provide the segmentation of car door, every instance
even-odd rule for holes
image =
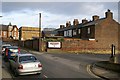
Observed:
[[[14,58],[10,60],[10,64],[12,69],[16,69],[17,67],[18,61],[18,57],[16,55]]]

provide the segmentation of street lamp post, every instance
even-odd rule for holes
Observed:
[[[42,44],[41,37],[41,13],[39,13],[39,51],[43,51],[41,49],[42,46],[40,45]]]
[[[2,41],[2,17],[4,16],[0,16],[0,25],[1,23],[0,32],[0,41]]]

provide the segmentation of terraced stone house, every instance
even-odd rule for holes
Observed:
[[[89,21],[85,19],[82,20],[82,23],[79,23],[78,19],[74,19],[73,24],[72,26],[70,21],[69,20],[66,24],[66,26],[62,25],[61,24],[59,29],[56,29],[57,35],[60,36],[64,36],[64,38],[76,38],[81,40],[82,41],[86,40],[88,41],[88,45],[87,43],[86,46],[93,45],[90,47],[89,48],[93,47],[91,48],[96,49],[94,48],[99,49],[109,49],[111,48],[111,44],[114,44],[118,50],[118,47],[120,50],[120,36],[119,38],[120,34],[120,24],[116,21],[113,19],[113,13],[108,9],[107,13],[106,11],[105,13],[105,17],[101,18],[97,15],[92,16],[92,20],[90,21]],[[90,44],[89,45],[89,41],[94,41],[94,43]],[[80,43],[79,43],[80,45],[82,44]]]

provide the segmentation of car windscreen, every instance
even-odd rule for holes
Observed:
[[[19,57],[19,62],[22,63],[31,62],[35,62],[37,60],[35,56],[23,56]]]
[[[1,48],[5,48],[10,46],[4,46]]]
[[[12,48],[8,50],[13,53],[18,53],[19,52],[18,48]]]

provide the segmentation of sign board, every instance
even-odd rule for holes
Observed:
[[[61,48],[61,42],[48,42],[48,48]]]

